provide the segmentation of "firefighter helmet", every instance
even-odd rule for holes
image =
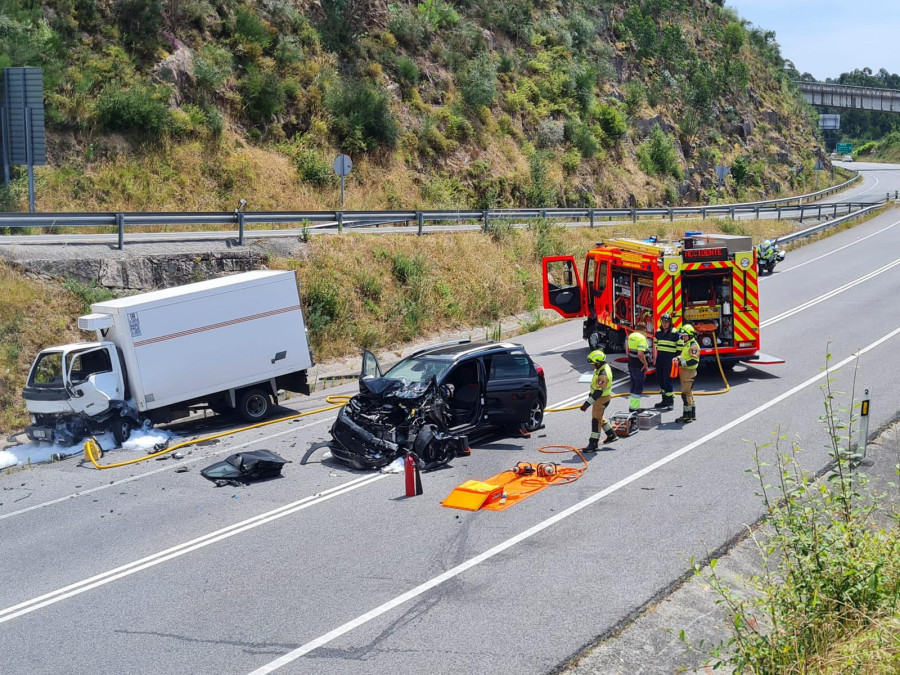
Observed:
[[[692,337],[696,335],[696,332],[694,328],[691,324],[685,324],[681,327],[680,332],[681,333]]]
[[[597,364],[599,365],[605,363],[606,359],[606,355],[603,351],[598,349],[590,352],[587,358],[590,363]]]
[[[660,316],[660,322],[664,321],[668,321],[670,323],[672,322],[672,318],[670,314],[669,313],[665,313]]]

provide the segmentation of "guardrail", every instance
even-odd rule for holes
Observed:
[[[881,208],[887,204],[890,198],[889,196],[888,199],[833,220],[783,236],[773,240],[776,243],[789,243],[810,236],[817,234],[826,230],[867,214],[874,210]]]
[[[757,202],[714,206],[631,209],[564,208],[524,209],[384,211],[353,211],[217,212],[148,213],[144,212],[111,213],[0,213],[0,228],[52,228],[107,227],[114,228],[118,235],[118,248],[123,249],[126,227],[196,225],[237,226],[238,245],[244,245],[246,228],[251,225],[293,224],[309,231],[328,229],[342,233],[344,229],[403,224],[410,226],[414,223],[418,235],[423,234],[424,223],[479,223],[486,232],[494,221],[547,219],[585,221],[592,228],[600,221],[661,217],[674,222],[675,218],[727,216],[733,219],[751,214],[757,219],[770,215],[780,219],[786,214],[799,214],[800,223],[812,216],[837,218],[840,213],[850,214],[854,210],[871,206],[872,202],[838,202],[826,204],[809,204],[813,200],[843,188],[858,179],[858,175],[853,179],[838,186],[807,195]]]

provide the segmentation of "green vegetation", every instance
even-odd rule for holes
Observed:
[[[767,514],[767,530],[759,544],[764,571],[750,581],[756,592],[751,599],[744,599],[717,574],[714,559],[706,578],[729,611],[733,638],[713,651],[714,667],[727,667],[737,672],[774,673],[895,673],[900,657],[900,514],[872,489],[859,464],[861,457],[852,450],[859,404],[841,409],[830,378],[824,386],[824,413],[821,419],[827,430],[829,441],[826,446],[833,463],[830,472],[820,479],[803,469],[798,459],[801,449],[794,444],[785,452],[786,436],[756,448],[756,475]]]
[[[561,12],[536,0],[486,0],[482,2],[329,0],[314,4],[264,0],[219,4],[202,0],[121,0],[115,3],[0,0],[0,65],[40,65],[44,70],[51,163],[37,170],[39,210],[231,210],[241,197],[255,209],[306,209],[332,207],[337,197],[329,163],[339,151],[354,156],[346,208],[622,205],[651,202],[661,195],[674,202],[705,202],[713,168],[704,152],[729,165],[739,154],[762,168],[753,196],[780,196],[815,179],[811,172],[792,182],[791,167],[812,164],[813,130],[803,118],[805,106],[786,82],[775,36],[748,25],[730,10],[699,0],[574,0]],[[4,208],[23,209],[22,172],[16,168],[13,187],[0,195]],[[670,139],[664,143],[656,135],[640,155],[636,149],[654,121]],[[729,184],[732,199],[743,186]]]

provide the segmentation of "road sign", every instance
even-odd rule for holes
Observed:
[[[348,155],[340,154],[334,161],[333,167],[336,174],[340,177],[346,177],[351,172],[352,166],[352,162]]]
[[[840,114],[821,114],[819,117],[819,128],[823,130],[840,130]]]
[[[335,159],[333,165],[334,170],[340,178],[340,193],[341,207],[343,210],[344,204],[344,197],[345,177],[351,172],[352,166],[352,162],[348,155],[340,154]]]
[[[853,143],[837,143],[835,151],[839,154],[849,154],[853,152]]]
[[[817,160],[817,161],[814,167],[813,166],[814,170],[819,171],[825,170],[825,167],[821,160]]]
[[[720,166],[716,166],[715,171],[720,185],[723,185],[725,177],[730,171],[730,167]]]
[[[34,181],[34,165],[46,165],[42,69],[39,68],[5,67],[3,73],[2,89],[0,89],[0,155],[2,159],[4,184],[10,184],[10,165],[26,165],[28,173],[29,201],[29,212],[35,212]]]

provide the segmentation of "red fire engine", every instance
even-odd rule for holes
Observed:
[[[588,251],[581,276],[571,255],[543,258],[543,282],[544,307],[555,310],[565,318],[585,317],[583,334],[591,349],[604,349],[609,352],[623,352],[628,334],[640,326],[652,340],[662,314],[671,314],[675,328],[689,322],[696,329],[701,350],[701,361],[716,361],[716,349],[723,366],[730,367],[742,360],[760,364],[783,363],[780,359],[760,354],[760,330],[757,264],[751,237],[687,233],[682,241],[668,242],[652,240],[610,239]]]

